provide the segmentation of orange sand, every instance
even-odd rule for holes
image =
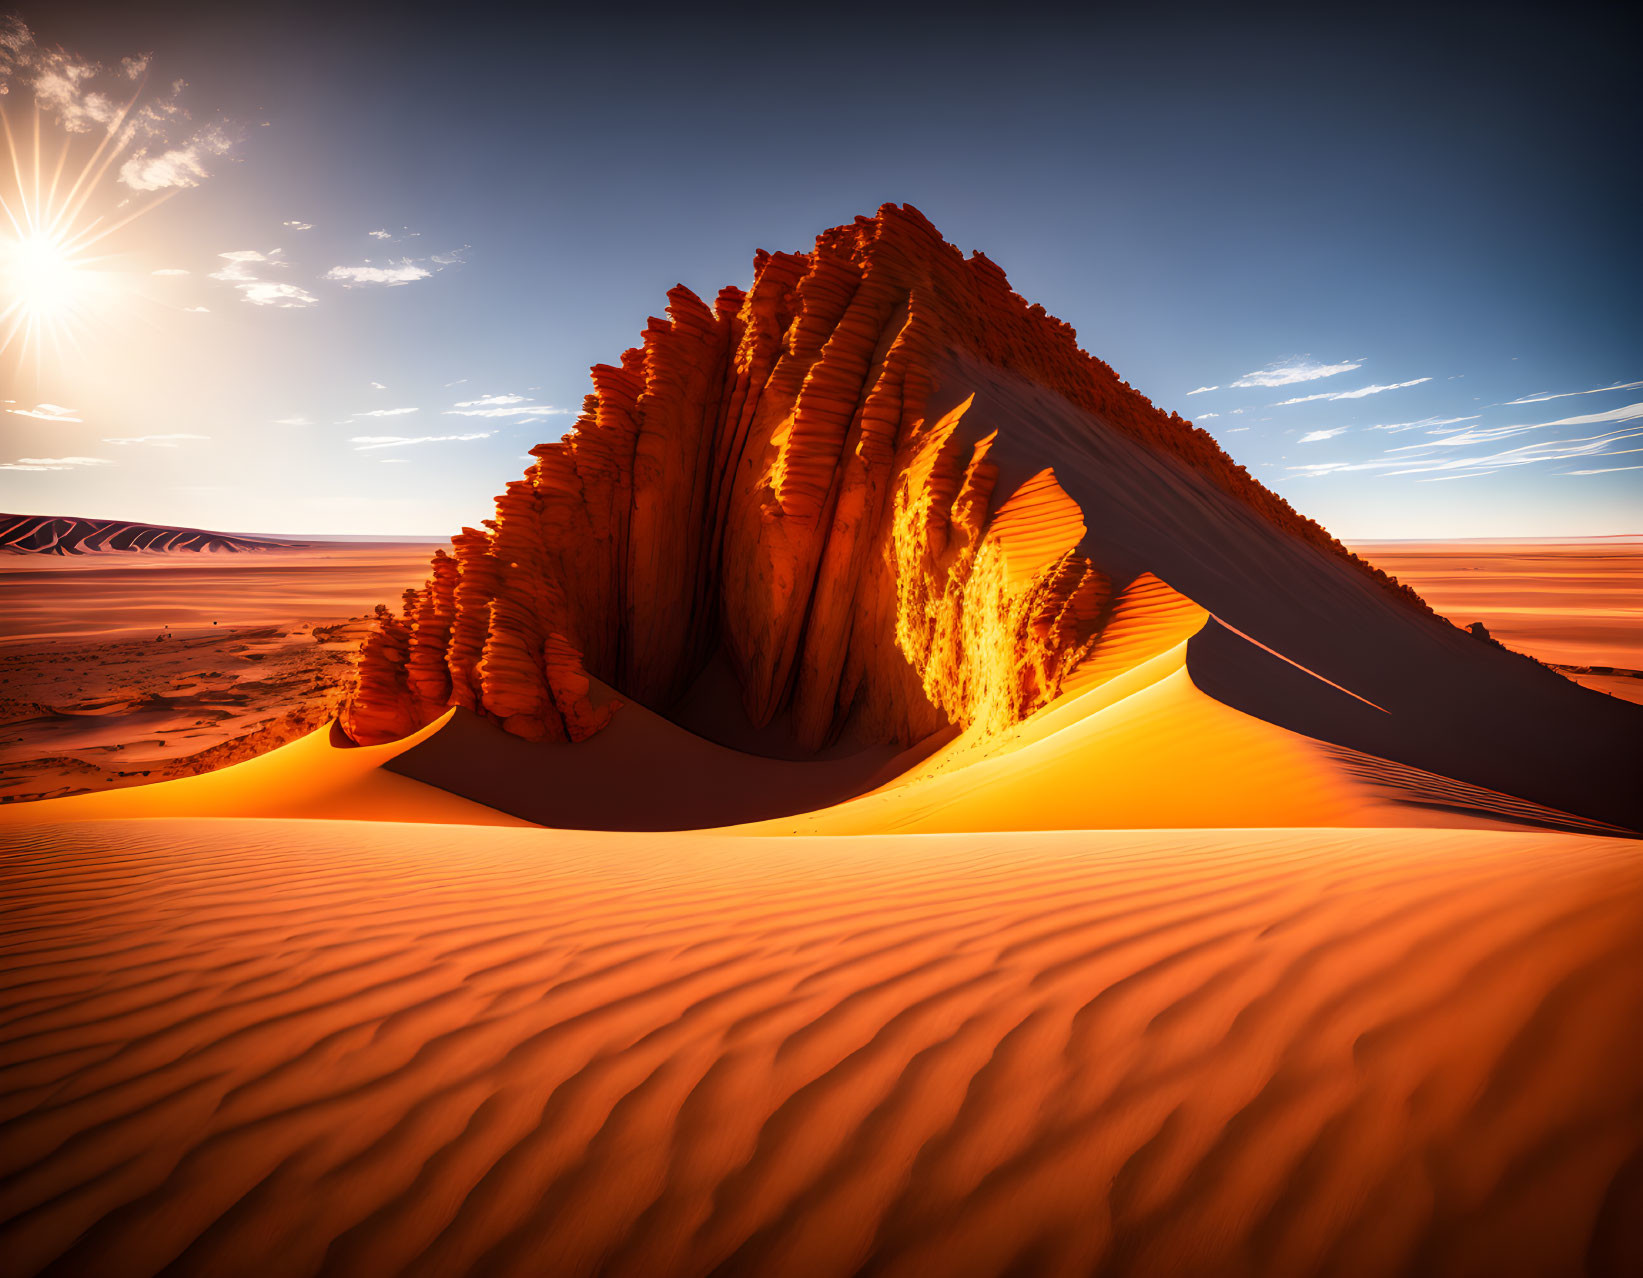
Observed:
[[[1438,611],[1463,625],[1482,620],[1492,635],[1510,647],[1552,663],[1643,671],[1643,536],[1579,540],[1503,542],[1373,542],[1353,546],[1357,553],[1416,589]],[[1582,683],[1633,701],[1643,701],[1643,676],[1572,675]]]
[[[7,944],[0,1248],[9,1274],[572,1275],[1408,1274],[1634,1274],[1643,1255],[1643,862],[1634,843],[1566,835],[1449,831],[1183,832],[775,839],[238,820],[132,822],[111,855],[107,824],[40,827],[15,839],[4,869],[15,929]]]

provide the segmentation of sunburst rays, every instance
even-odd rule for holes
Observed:
[[[143,92],[140,85],[81,162],[75,155],[79,136],[44,126],[37,104],[26,122],[17,120],[0,104],[0,123],[9,162],[0,179],[0,358],[21,367],[32,362],[37,374],[46,358],[59,359],[81,353],[81,341],[94,322],[107,317],[126,291],[106,249],[106,240],[176,192],[172,189],[132,205],[107,188],[108,171],[132,138],[128,122]]]

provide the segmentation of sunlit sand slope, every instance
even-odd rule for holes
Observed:
[[[451,718],[450,713],[402,741],[369,747],[336,744],[336,735],[328,726],[271,752],[213,772],[154,784],[0,807],[0,827],[65,821],[192,817],[275,817],[400,822],[522,825],[530,823],[389,770],[385,765],[439,732]]]
[[[0,1004],[5,1066],[0,1073],[0,1255],[15,1274],[831,1275],[1161,1274],[1633,1274],[1643,1263],[1643,869],[1636,843],[1568,835],[1449,831],[1177,832],[789,839],[244,821],[132,822],[112,851],[108,824],[14,830],[3,866],[12,915]]]

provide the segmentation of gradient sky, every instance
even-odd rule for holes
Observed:
[[[109,219],[169,197],[101,242],[97,293],[72,346],[0,356],[0,510],[125,518],[242,531],[443,535],[483,517],[532,444],[568,430],[594,362],[613,362],[681,281],[709,299],[723,283],[748,284],[754,249],[807,249],[818,232],[891,201],[915,203],[961,250],[982,250],[1138,390],[1212,431],[1257,477],[1343,538],[1616,534],[1643,529],[1643,326],[1639,322],[1636,38],[1617,8],[1458,6],[1424,15],[1159,5],[1067,15],[1017,4],[1003,19],[982,8],[801,7],[782,15],[625,7],[619,19],[486,14],[348,16],[345,6],[130,6],[53,1],[16,6],[4,108],[28,160],[34,96],[50,96],[40,132],[48,169],[65,143],[76,165],[106,133],[96,92],[141,86],[151,122],[100,180],[89,210]]]

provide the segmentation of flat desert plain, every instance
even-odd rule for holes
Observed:
[[[391,603],[425,574],[429,545],[333,542],[302,549],[229,554],[107,552],[73,556],[0,553],[0,802],[19,801],[191,775],[272,749],[328,721],[344,689],[371,610],[378,601]]]
[[[1636,702],[1643,702],[1643,536],[1542,541],[1384,541],[1353,544],[1353,551],[1416,589],[1434,609],[1464,626],[1482,620],[1492,636],[1511,648],[1557,666],[1581,684]]]

